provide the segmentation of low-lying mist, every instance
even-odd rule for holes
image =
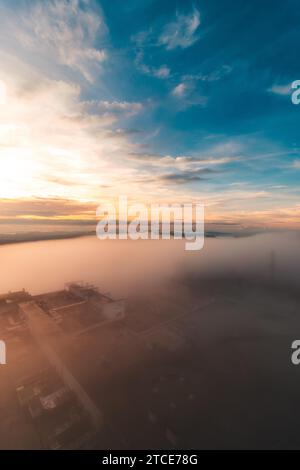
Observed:
[[[25,288],[34,294],[63,288],[65,283],[72,281],[83,281],[95,283],[103,291],[110,292],[115,296],[122,296],[160,286],[170,281],[184,279],[186,275],[196,274],[201,279],[211,279],[230,276],[255,279],[257,281],[273,278],[279,283],[297,285],[300,281],[300,235],[296,232],[269,233],[240,238],[206,238],[204,249],[198,252],[189,252],[184,249],[184,240],[135,241],[129,240],[112,240],[102,241],[92,236],[75,239],[47,241],[0,246],[1,271],[0,276],[0,292]]]

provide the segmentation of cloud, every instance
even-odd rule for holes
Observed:
[[[210,169],[205,168],[194,171],[184,171],[175,173],[171,173],[160,175],[158,179],[161,183],[172,184],[186,184],[204,180],[208,178],[206,177],[216,172]]]
[[[168,23],[164,28],[158,39],[158,44],[165,47],[168,50],[172,50],[176,48],[180,48],[184,49],[189,47],[195,43],[199,38],[196,33],[200,24],[200,14],[198,10],[194,9],[192,13],[186,15],[182,14],[176,14],[176,19],[172,22]]]
[[[271,88],[268,89],[268,92],[278,95],[285,96],[290,95],[292,90],[291,88],[291,84],[283,85],[274,84]]]
[[[133,36],[132,40],[135,44],[137,49],[135,63],[140,72],[147,75],[162,79],[165,79],[171,77],[171,69],[165,64],[156,66],[148,65],[145,61],[145,49],[154,49],[158,47],[163,47],[170,51],[178,47],[184,49],[192,45],[198,40],[197,31],[200,24],[200,14],[198,10],[194,9],[191,13],[186,15],[177,13],[174,21],[167,24],[159,32],[158,28],[152,28],[147,31],[141,31]]]
[[[181,98],[182,97],[185,95],[188,89],[188,88],[187,84],[183,83],[181,83],[179,84],[173,88],[172,93],[173,96]]]
[[[217,68],[211,72],[205,73],[200,72],[195,74],[188,74],[183,76],[182,79],[186,81],[194,81],[213,82],[218,81],[225,77],[227,75],[231,73],[233,69],[231,66],[227,65],[222,65],[221,67]]]
[[[116,116],[117,115],[123,115],[128,117],[133,116],[137,114],[142,111],[144,107],[142,103],[137,102],[119,101],[108,101],[103,100],[99,101],[84,102],[88,109],[93,109],[104,112],[111,113]]]
[[[80,201],[56,198],[22,198],[20,199],[0,199],[1,211],[0,222],[6,222],[8,218],[14,218],[15,223],[25,221],[23,220],[58,219],[66,216],[70,219],[78,220],[79,219],[91,219],[95,218],[96,205],[92,203],[84,203]]]
[[[89,81],[93,81],[96,67],[107,59],[107,53],[105,49],[94,46],[97,38],[106,36],[107,30],[103,17],[99,9],[95,10],[91,9],[92,3],[87,0],[83,3],[91,8],[81,8],[80,0],[51,0],[47,1],[35,1],[25,9],[14,12],[13,18],[5,11],[5,17],[8,23],[8,34],[13,36],[20,45],[36,56],[45,57],[49,60],[68,67],[79,72]]]
[[[300,160],[295,160],[292,165],[292,168],[297,169],[295,170],[300,170]]]
[[[124,192],[129,180],[134,178],[136,170],[126,166],[123,155],[129,152],[139,151],[139,145],[132,143],[132,133],[121,128],[118,122],[131,117],[144,110],[144,104],[135,101],[117,100],[83,100],[83,86],[86,98],[93,89],[91,82],[82,80],[82,73],[89,81],[95,78],[95,67],[101,60],[93,44],[98,34],[106,34],[106,27],[99,9],[90,7],[95,4],[88,1],[33,1],[26,9],[20,6],[15,12],[2,5],[0,9],[0,81],[4,106],[0,106],[0,198],[59,198],[63,200],[97,200],[108,195],[111,187]],[[98,78],[97,86],[102,84]]]
[[[197,81],[206,82],[213,82],[221,80],[222,78],[231,73],[232,69],[229,65],[224,65],[206,74],[201,72],[194,74],[187,74],[182,76],[180,80],[183,80],[172,89],[171,93],[174,97],[181,98],[185,98],[185,107],[197,105],[205,106],[209,98],[198,93],[197,92]]]
[[[163,65],[158,68],[152,70],[153,75],[158,78],[162,78],[164,79],[169,77],[170,75],[170,69],[165,65]]]
[[[113,185],[121,191],[125,184],[124,178],[134,178],[135,170],[125,167],[124,154],[140,150],[139,146],[131,141],[131,134],[118,128],[114,129],[120,119],[130,116],[143,110],[143,105],[137,102],[117,101],[81,101],[81,88],[77,83],[51,79],[19,60],[3,53],[0,46],[0,57],[1,65],[0,78],[6,85],[6,107],[0,107],[0,174],[1,178],[0,197],[21,198],[33,196],[55,197],[85,200],[95,200],[102,194],[108,193],[107,187]]]
[[[234,162],[239,161],[240,158],[236,156],[220,156],[216,157],[210,156],[171,156],[169,155],[163,156],[156,154],[152,154],[134,153],[127,156],[132,160],[140,163],[158,167],[175,168],[182,170],[201,168],[204,166],[212,166],[225,165]]]
[[[135,63],[139,71],[144,74],[147,75],[157,78],[162,79],[166,79],[170,77],[171,71],[169,67],[165,65],[156,66],[156,67],[148,65],[144,62],[144,53],[142,49],[141,49],[136,53]]]
[[[127,157],[135,162],[138,162],[140,168],[144,168],[146,171],[139,176],[140,183],[154,183],[158,185],[158,187],[162,185],[187,184],[193,182],[207,180],[209,176],[223,173],[228,170],[223,168],[225,165],[234,159],[224,157],[215,159],[210,157],[201,157],[179,156],[175,157],[169,156],[162,156],[154,154],[131,154]],[[147,165],[151,165],[153,169],[151,172],[147,170]]]
[[[200,106],[205,107],[208,101],[208,97],[200,94],[192,81],[187,82],[182,82],[175,86],[171,91],[171,95],[178,100],[177,104],[181,110],[185,109],[192,106]]]

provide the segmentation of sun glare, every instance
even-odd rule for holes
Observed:
[[[29,193],[30,184],[33,184],[33,179],[35,175],[35,167],[34,160],[28,150],[20,148],[22,149],[8,149],[4,152],[1,153],[0,160],[0,197],[5,198],[13,198],[25,196]]]

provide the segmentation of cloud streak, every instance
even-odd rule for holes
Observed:
[[[96,66],[105,61],[107,57],[106,49],[93,46],[98,36],[105,38],[108,30],[100,11],[85,10],[80,7],[80,0],[52,0],[45,2],[34,2],[28,12],[23,11],[19,17],[17,26],[14,19],[10,24],[17,40],[23,46],[32,54],[46,55],[47,58],[78,71],[89,81],[93,81],[93,77]],[[84,3],[91,5],[88,1]]]
[[[163,30],[158,39],[158,44],[165,47],[168,50],[172,50],[178,48],[186,49],[194,44],[199,38],[197,34],[198,29],[200,25],[200,15],[199,10],[195,9],[190,13],[185,15],[177,13],[175,20],[169,23],[164,26]]]

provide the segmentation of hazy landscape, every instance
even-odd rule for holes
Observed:
[[[258,282],[270,280],[271,259],[272,251],[275,255],[275,277],[278,284],[298,286],[300,277],[300,232],[286,232],[284,233],[269,233],[239,238],[206,238],[204,249],[198,252],[187,252],[184,248],[184,240],[161,240],[157,241],[145,240],[98,240],[95,235],[76,239],[45,241],[12,245],[0,246],[1,271],[0,280],[2,292],[24,288],[36,293],[58,289],[70,281],[82,280],[93,283],[116,296],[125,295],[142,287],[146,290],[149,287],[178,279],[182,280],[191,273],[199,274],[199,279],[212,279],[224,276],[233,276],[254,279]]]
[[[300,16],[299,0],[281,2],[253,0],[0,0],[0,450],[96,450],[97,466],[103,453],[152,449],[170,452],[205,449],[300,449],[300,142],[299,135],[300,85],[298,49]]]
[[[83,280],[98,287],[100,292],[115,298],[125,298],[125,316],[113,323],[95,325],[76,333],[77,323],[71,324],[77,313],[70,311],[57,333],[54,347],[97,406],[104,422],[82,442],[83,448],[112,449],[151,448],[155,449],[172,448],[294,448],[300,445],[297,429],[299,416],[297,404],[300,390],[298,369],[291,362],[291,345],[300,330],[299,309],[299,232],[278,234],[265,234],[240,238],[207,238],[203,251],[191,254],[184,250],[184,241],[168,240],[155,241],[99,240],[94,236],[65,240],[41,241],[0,247],[2,274],[0,280],[2,292],[24,289],[32,295],[32,299],[47,312],[46,304],[57,306],[57,313],[63,311],[63,305],[76,302],[63,291],[65,283]],[[39,431],[32,427],[30,415],[20,414],[11,394],[15,383],[24,383],[26,376],[36,381],[45,359],[28,334],[25,324],[18,333],[19,341],[10,333],[7,337],[8,352],[10,359],[6,369],[1,369],[3,392],[0,404],[3,408],[0,441],[2,448],[43,448],[53,444],[47,420],[41,426],[35,417]],[[5,429],[13,423],[18,421],[18,438],[15,431],[8,436]],[[82,320],[92,313],[88,307],[83,307]],[[81,435],[87,428],[83,421],[79,428]],[[2,332],[7,331],[3,322]]]

